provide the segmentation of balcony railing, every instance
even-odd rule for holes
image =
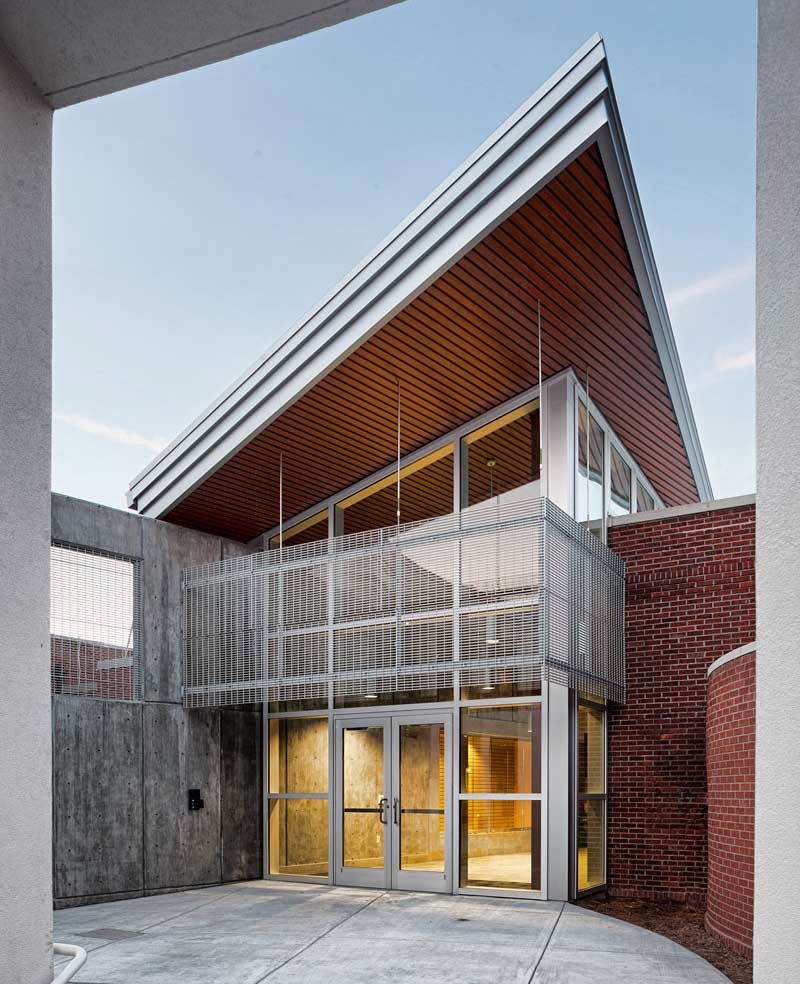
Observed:
[[[546,679],[622,703],[624,699],[624,565],[600,540],[544,498],[505,503],[495,500],[449,516],[258,553],[183,571],[184,704],[194,706],[327,698],[331,689],[334,697],[509,683],[532,685]]]

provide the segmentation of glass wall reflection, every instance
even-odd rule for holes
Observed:
[[[276,875],[315,877],[326,877],[328,873],[328,803],[326,799],[271,799],[269,810],[269,828],[270,836],[269,851],[270,873]]]
[[[461,885],[465,887],[489,887],[518,890],[537,891],[541,889],[541,802],[537,800],[465,800],[460,803]]]
[[[465,464],[467,479],[466,488],[462,490],[462,506],[471,506],[497,496],[503,496],[515,490],[530,486],[540,478],[540,420],[538,403],[534,402],[505,415],[470,434],[462,441],[462,455]]]
[[[399,727],[400,788],[399,795],[400,867],[405,870],[436,871],[444,872],[445,856],[445,727],[442,722],[427,724],[404,724]]]
[[[529,798],[541,792],[541,704],[478,706],[461,709],[460,742],[461,794],[460,813],[461,885],[467,887],[490,887],[534,891],[541,889],[541,801]]]

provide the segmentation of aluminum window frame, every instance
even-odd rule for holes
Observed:
[[[547,900],[548,865],[547,860],[548,838],[547,807],[549,742],[547,686],[543,684],[541,694],[522,697],[476,699],[460,700],[456,695],[460,694],[459,671],[454,672],[453,700],[404,705],[382,704],[366,704],[361,707],[333,708],[331,691],[328,711],[306,711],[268,712],[264,703],[264,727],[262,731],[263,795],[263,828],[262,875],[265,880],[335,885],[335,818],[334,814],[336,773],[335,750],[336,721],[347,718],[402,717],[428,712],[450,714],[453,722],[450,737],[451,772],[450,789],[446,792],[451,812],[451,894],[457,895],[540,900]],[[463,799],[490,799],[533,800],[541,802],[541,889],[537,891],[460,885],[460,804]],[[541,792],[537,794],[462,794],[460,787],[461,708],[538,704],[541,708]],[[328,718],[328,791],[323,794],[269,794],[269,721],[288,718]],[[270,802],[281,799],[328,799],[328,876],[284,875],[271,873],[269,856],[270,836]]]
[[[607,890],[608,872],[608,704],[599,702],[575,693],[573,704],[573,723],[571,729],[571,769],[572,777],[570,848],[571,894],[577,900]],[[600,884],[584,889],[579,889],[578,882],[578,810],[581,802],[603,802],[603,880]],[[579,709],[582,705],[603,714],[603,793],[580,793],[578,764],[579,752],[578,732],[579,724]]]
[[[316,711],[267,713],[265,701],[262,713],[262,799],[263,803],[262,816],[263,841],[262,848],[262,877],[267,880],[317,884],[333,884],[332,846],[333,756],[332,748],[333,734],[333,720],[329,709]],[[298,875],[272,873],[270,856],[271,836],[271,803],[283,800],[326,800],[328,813],[327,854],[328,876]],[[270,725],[273,720],[278,721],[288,719],[317,719],[326,721],[328,750],[327,789],[325,793],[271,793],[270,756]]]
[[[543,381],[542,388],[545,395],[540,401],[540,387],[536,385],[520,392],[513,397],[440,436],[418,449],[400,457],[399,464],[401,472],[421,459],[429,456],[449,444],[453,444],[453,512],[460,512],[462,489],[465,478],[466,457],[462,451],[462,440],[473,433],[518,410],[527,404],[539,401],[540,417],[540,428],[543,424],[542,406],[546,403],[546,393],[548,385],[574,373],[571,369],[565,369]],[[338,508],[346,501],[370,486],[396,474],[398,465],[396,461],[331,495],[290,518],[283,523],[284,529],[290,528],[327,508],[329,512],[329,537],[339,535],[335,519]],[[275,525],[252,541],[253,545],[264,548],[279,530],[279,525]],[[545,488],[548,455],[544,454],[542,463],[540,480]]]
[[[572,416],[570,430],[573,439],[574,453],[572,468],[574,479],[574,493],[572,507],[573,515],[577,522],[586,523],[586,516],[578,517],[578,488],[581,481],[579,459],[579,407],[581,403],[588,407],[591,414],[604,433],[603,528],[602,541],[606,542],[609,515],[610,487],[610,448],[613,443],[617,452],[631,470],[631,513],[636,512],[636,487],[637,479],[654,500],[656,510],[665,508],[664,502],[657,492],[636,460],[610,425],[602,412],[591,398],[587,399],[586,390],[575,374],[571,372],[573,397],[570,401]]]
[[[449,444],[453,444],[453,512],[461,512],[467,487],[467,455],[463,453],[463,442],[473,434],[530,404],[538,403],[542,457],[539,480],[542,491],[549,489],[548,416],[548,389],[564,379],[568,379],[567,427],[571,441],[572,460],[566,462],[567,471],[572,473],[572,495],[567,512],[580,523],[586,519],[577,515],[579,472],[578,456],[579,402],[587,403],[586,391],[571,366],[543,380],[541,387],[537,384],[444,434],[416,450],[400,457],[399,464],[401,472],[420,460],[440,451]],[[631,512],[636,512],[636,485],[637,479],[653,498],[656,509],[664,508],[664,503],[640,466],[611,426],[595,402],[591,397],[588,401],[589,411],[604,433],[603,543],[606,538],[610,489],[610,451],[607,444],[612,441],[617,451],[631,470]],[[328,536],[332,538],[341,534],[340,512],[344,502],[371,486],[396,475],[399,463],[393,462],[288,518],[282,524],[285,533],[327,510],[329,523]],[[250,542],[253,547],[266,549],[281,529],[278,523]]]

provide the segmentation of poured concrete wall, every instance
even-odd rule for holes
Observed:
[[[0,934],[2,938],[2,979],[37,984],[51,979],[50,798],[48,586],[49,553],[51,288],[50,267],[50,177],[51,113],[4,49],[0,46],[0,666],[3,672],[0,690]]]
[[[144,701],[136,702],[106,701],[59,695],[53,697],[53,861],[54,897],[57,906],[153,893],[189,886],[256,877],[261,874],[261,709],[220,708],[188,710],[181,705],[180,572],[184,567],[247,552],[241,544],[56,494],[52,499],[52,533],[58,541],[142,559],[142,642],[144,661]],[[188,788],[199,788],[205,802],[202,811],[188,811]]]
[[[800,430],[797,425],[798,385],[800,378],[800,87],[800,4],[795,0],[760,0],[758,26],[756,316],[756,400],[758,508],[756,538],[757,643],[754,970],[756,984],[798,980],[797,941],[800,936],[800,913],[796,895],[800,877],[800,840],[795,835],[800,779],[800,722],[797,662],[800,631],[800,538],[797,521],[797,499],[800,486]]]

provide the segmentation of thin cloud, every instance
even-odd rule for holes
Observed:
[[[725,291],[752,278],[754,274],[754,262],[752,258],[742,262],[722,268],[705,276],[694,282],[677,289],[667,294],[667,300],[670,307],[675,308],[699,299],[714,295]]]
[[[751,369],[755,366],[755,353],[752,345],[739,351],[733,351],[729,348],[715,352],[711,367],[703,373],[700,381],[704,385],[712,385],[718,382],[730,374],[745,371]]]
[[[128,430],[101,422],[85,416],[55,411],[53,415],[54,419],[83,432],[101,437],[112,442],[129,446],[142,447],[154,452],[160,452],[168,442],[158,437],[151,438]]]

